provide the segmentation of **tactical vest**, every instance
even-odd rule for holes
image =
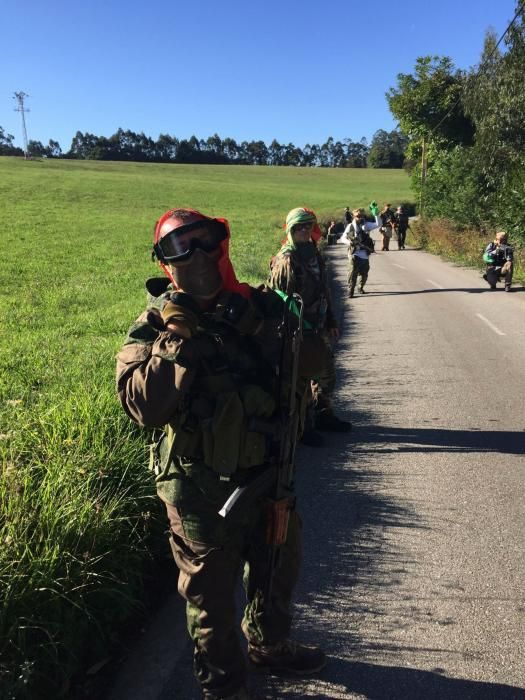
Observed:
[[[276,367],[264,356],[261,348],[252,335],[239,333],[236,327],[217,318],[217,312],[202,315],[197,334],[190,339],[182,341],[175,357],[176,363],[195,373],[195,378],[177,413],[165,428],[164,435],[151,449],[151,465],[159,482],[166,479],[176,460],[187,462],[201,462],[217,473],[220,478],[227,480],[237,471],[270,462],[280,433],[280,423],[276,417]],[[228,301],[221,308],[221,313],[228,314]]]
[[[396,216],[397,225],[398,225],[400,229],[405,230],[408,228],[409,222],[409,217],[407,214],[403,213],[397,213]]]
[[[297,292],[301,295],[304,303],[304,319],[310,329],[317,331],[325,328],[328,306],[326,291],[328,285],[326,267],[320,255],[316,250],[315,256],[309,264],[302,262],[292,249],[283,253],[290,258],[296,281]]]

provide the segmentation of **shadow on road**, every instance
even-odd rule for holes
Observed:
[[[418,294],[438,293],[463,292],[473,294],[489,293],[493,294],[499,291],[504,293],[504,288],[502,287],[495,290],[488,288],[448,288],[440,289],[436,288],[400,291],[374,291],[368,288],[366,296],[398,296]],[[525,287],[512,288],[511,293],[525,292]]]
[[[421,453],[434,452],[478,452],[525,455],[525,431],[515,431],[459,430],[424,428],[404,428],[367,424],[359,427],[359,446],[354,449],[354,453],[389,452],[417,452]]]
[[[438,668],[432,671],[423,671],[411,668],[350,662],[335,660],[325,671],[323,675],[327,675],[331,665],[339,667],[337,675],[342,679],[336,686],[329,689],[325,693],[317,691],[310,693],[308,688],[286,692],[279,696],[285,698],[308,698],[312,700],[323,700],[327,698],[346,698],[354,696],[371,700],[522,700],[525,696],[525,691],[519,687],[496,683],[474,681],[443,676]]]
[[[383,666],[350,662],[344,663],[346,677],[351,679],[347,685],[348,691],[363,694],[369,699],[382,700],[439,700],[452,700],[515,700],[525,697],[525,691],[517,687],[496,683],[480,682],[442,676],[437,668],[435,671],[422,671],[417,669],[392,666]]]

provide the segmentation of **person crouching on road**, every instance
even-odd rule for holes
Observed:
[[[335,366],[331,343],[339,339],[339,330],[332,308],[326,265],[316,245],[320,232],[315,213],[308,209],[301,207],[290,210],[286,218],[286,239],[277,255],[273,258],[268,283],[271,288],[278,290],[285,295],[300,293],[304,303],[304,317],[303,342],[301,352],[302,374],[313,380],[313,415],[309,413],[306,428],[312,441],[317,441],[316,430],[324,431],[347,432],[351,430],[351,423],[340,419],[333,412],[332,397],[335,387]]]
[[[482,276],[488,283],[491,289],[496,289],[497,282],[499,282],[503,277],[505,285],[505,291],[510,293],[513,273],[513,248],[507,242],[508,238],[505,232],[496,233],[495,240],[491,242],[486,246],[483,258],[487,264],[486,273]]]
[[[243,566],[247,602],[241,627],[248,641],[248,659],[257,667],[303,674],[315,673],[325,665],[325,656],[319,648],[288,641],[292,621],[291,598],[297,580],[301,558],[301,525],[296,511],[291,511],[287,537],[274,576],[270,607],[264,599],[268,557],[266,541],[265,495],[241,506],[226,519],[218,513],[234,490],[269,469],[268,436],[253,425],[281,424],[276,409],[277,366],[282,343],[277,332],[284,304],[275,292],[263,287],[256,289],[237,281],[228,253],[230,235],[228,222],[193,210],[172,209],[161,217],[155,226],[154,251],[167,278],[148,279],[149,308],[135,321],[117,358],[117,391],[124,410],[138,425],[165,429],[151,453],[158,494],[165,504],[170,524],[170,544],[180,572],[177,589],[186,602],[188,629],[194,643],[194,671],[205,699],[248,699],[245,659],[236,630],[235,591]]]
[[[370,268],[369,257],[374,251],[374,244],[369,232],[381,226],[381,220],[376,213],[375,222],[365,221],[365,209],[359,208],[353,211],[353,220],[346,228],[344,233],[338,242],[348,246],[349,269],[348,278],[349,297],[353,299],[355,292],[355,288],[359,277],[360,278],[359,292],[363,294],[367,293],[364,288],[367,281]]]

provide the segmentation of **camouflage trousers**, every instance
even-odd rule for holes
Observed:
[[[187,627],[194,644],[194,673],[203,691],[218,697],[226,697],[240,688],[245,683],[246,665],[238,634],[235,599],[241,576],[246,596],[246,605],[241,625],[243,633],[249,641],[259,644],[273,644],[288,638],[292,621],[291,598],[298,576],[302,557],[301,536],[302,524],[296,511],[291,513],[287,542],[280,550],[279,563],[273,578],[272,605],[270,613],[266,613],[262,593],[267,576],[268,548],[265,542],[266,523],[262,503],[230,522],[217,514],[225,500],[224,495],[216,496],[225,487],[219,486],[216,493],[201,494],[198,500],[190,499],[174,505],[166,504],[171,533],[170,544],[179,570],[178,591],[186,602]]]
[[[303,376],[309,376],[311,380],[310,386],[306,388],[305,396],[307,404],[312,404],[315,409],[331,408],[331,397],[335,389],[336,377],[334,357],[329,337],[325,331],[312,335],[305,334],[301,350],[301,356],[306,358],[303,368],[300,364],[300,371]]]
[[[362,289],[367,282],[370,266],[369,261],[353,255],[351,259],[348,277],[348,282],[349,290],[353,292],[357,283],[358,277],[360,277],[360,285]]]
[[[392,226],[384,226],[380,229],[382,236],[382,251],[389,251],[390,240],[392,236]]]
[[[506,286],[510,286],[512,282],[513,272],[513,264],[511,261],[507,261],[501,266],[487,266],[486,275],[487,281],[491,286],[495,286],[503,277]]]
[[[397,244],[398,242],[398,249],[402,249],[405,247],[405,243],[406,239],[407,229],[398,227],[395,229]]]

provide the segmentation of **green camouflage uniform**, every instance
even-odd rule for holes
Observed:
[[[166,504],[171,527],[171,546],[180,571],[178,589],[187,604],[187,625],[194,644],[194,670],[202,689],[212,697],[228,697],[244,684],[245,662],[236,630],[235,587],[241,568],[248,601],[241,626],[249,641],[270,646],[287,638],[291,627],[290,601],[301,563],[301,526],[297,512],[291,514],[288,536],[274,579],[271,614],[265,614],[261,592],[267,571],[268,551],[265,542],[265,523],[262,498],[226,519],[217,514],[231,493],[252,476],[267,469],[278,422],[276,411],[276,373],[281,343],[276,330],[282,315],[282,300],[268,288],[252,290],[251,301],[231,292],[222,294],[213,310],[199,315],[196,333],[188,340],[164,330],[157,321],[173,290],[166,280],[149,280],[147,286],[151,294],[149,308],[135,321],[117,358],[117,387],[120,400],[127,414],[140,425],[164,428],[161,439],[153,446],[151,465],[155,473],[158,494]]]
[[[296,292],[301,295],[304,303],[304,315],[305,325],[301,350],[301,374],[313,380],[313,391],[314,405],[320,409],[330,407],[332,394],[335,387],[335,365],[328,333],[329,329],[338,327],[331,305],[326,266],[321,255],[317,249],[314,256],[307,261],[303,261],[298,251],[286,244],[273,259],[268,284],[273,289],[280,290],[288,295]]]

